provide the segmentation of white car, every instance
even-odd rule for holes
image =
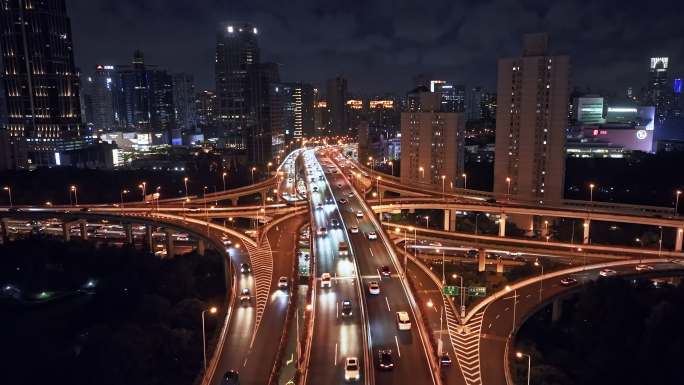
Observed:
[[[373,231],[371,231],[367,233],[367,236],[369,240],[376,240],[377,238],[377,233]]]
[[[607,269],[602,269],[599,273],[600,276],[605,277],[613,276],[617,274],[618,273],[614,270],[610,269],[605,268]]]
[[[346,381],[356,381],[360,379],[360,371],[359,362],[357,357],[347,357],[345,361],[345,371],[344,373]]]
[[[356,217],[359,218],[363,218],[363,212],[359,210],[356,213]]]
[[[359,228],[357,226],[353,226],[350,228],[350,232],[356,234],[354,233],[359,233]]]
[[[281,289],[286,289],[288,286],[288,281],[287,277],[281,276],[278,281],[278,288]]]
[[[654,270],[654,267],[650,265],[644,264],[640,264],[635,267],[635,269],[638,271],[647,271]]]
[[[330,273],[323,273],[321,277],[321,287],[324,288],[330,288],[331,286],[331,281],[332,279]]]
[[[411,328],[411,324],[409,316],[407,312],[405,311],[400,311],[396,313],[397,321],[397,325],[399,330],[410,330]]]
[[[380,293],[380,287],[377,281],[371,281],[368,286],[369,293],[373,295],[379,295]]]
[[[251,297],[250,290],[247,288],[243,288],[241,291],[240,297],[240,301],[241,303],[245,302],[249,302],[251,301]]]

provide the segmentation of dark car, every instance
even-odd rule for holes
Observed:
[[[251,272],[251,268],[249,264],[247,263],[242,263],[241,265],[240,272],[246,274]]]
[[[479,251],[476,249],[469,249],[468,251],[467,249],[466,256],[469,258],[475,258],[479,256]]]
[[[394,366],[392,351],[391,349],[382,349],[378,351],[378,367],[383,370],[392,370]]]
[[[338,227],[339,225],[339,221],[336,219],[332,219],[331,222],[331,227]]]
[[[239,385],[239,375],[238,371],[234,370],[229,370],[224,374],[224,378],[223,385]]]
[[[351,300],[347,299],[346,299],[342,301],[342,308],[341,312],[343,316],[347,317],[352,315],[353,314],[352,309],[352,304]]]
[[[443,352],[439,357],[440,366],[447,367],[451,366],[452,362],[451,358],[448,353],[449,352]]]
[[[577,280],[574,278],[570,277],[566,277],[562,279],[561,278],[560,284],[567,287],[576,285],[577,284]]]
[[[389,266],[385,265],[380,268],[380,272],[383,277],[389,277],[391,276],[391,272]]]

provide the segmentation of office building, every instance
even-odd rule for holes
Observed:
[[[282,132],[287,142],[291,140],[314,135],[314,89],[310,84],[300,83],[275,83],[273,87],[273,101],[272,118],[274,130]]]
[[[346,104],[348,97],[347,80],[344,78],[339,76],[332,79],[327,80],[326,85],[326,100],[330,115],[329,120],[329,127],[328,131],[333,135],[346,135],[349,130],[349,124]]]
[[[118,93],[118,74],[114,65],[97,64],[93,76],[88,77],[88,90],[87,94],[90,99],[90,108],[87,110],[93,111],[87,115],[92,115],[92,118],[88,120],[92,125],[93,130],[100,132],[107,132],[118,129],[120,125],[118,102],[119,100]]]
[[[176,128],[179,132],[188,133],[197,131],[197,116],[195,98],[195,87],[193,75],[182,73],[172,75],[173,87],[173,100]],[[174,139],[177,137],[174,134]]]
[[[321,98],[321,94],[314,89],[314,96],[315,100],[314,109],[314,126],[315,136],[324,136],[331,135],[330,129],[332,125],[331,120],[330,122],[331,113],[330,109],[326,100]]]
[[[369,129],[373,136],[387,139],[396,137],[400,131],[400,108],[397,100],[394,96],[386,95],[384,97],[374,98],[369,101],[368,114]]]
[[[537,203],[557,202],[563,198],[565,169],[565,142],[568,111],[570,61],[568,56],[553,56],[548,54],[548,36],[544,34],[531,34],[525,36],[522,56],[515,58],[499,59],[498,66],[494,190],[495,194]]]
[[[0,25],[3,31],[0,46],[2,56],[4,97],[7,110],[7,119],[2,129],[6,129],[13,142],[20,140],[26,141],[29,163],[33,166],[47,166],[55,164],[54,151],[59,143],[66,140],[78,139],[82,135],[79,78],[74,62],[72,37],[70,20],[66,12],[65,0],[44,0],[31,2],[13,1],[5,1],[0,8]]]
[[[216,95],[213,91],[207,90],[197,92],[195,101],[197,117],[197,123],[200,129],[214,126],[216,122],[217,107],[216,106]]]
[[[666,118],[670,103],[672,90],[668,81],[668,75],[669,57],[650,57],[649,80],[646,89],[646,95],[642,103],[655,106],[656,125],[661,126]]]
[[[431,91],[440,95],[440,111],[445,112],[465,112],[465,87],[461,85],[455,85],[445,81],[431,81]]]
[[[487,94],[486,90],[481,87],[477,86],[472,88],[471,88],[468,94],[468,99],[466,105],[466,117],[468,121],[480,120],[483,119],[483,105],[486,99],[485,98]]]
[[[429,91],[424,87],[420,87],[410,93],[414,101],[412,110],[401,113],[401,177],[402,183],[413,184],[429,184],[440,185],[443,181],[447,187],[463,173],[464,157],[463,146],[465,123],[464,113],[458,112],[441,112],[441,95]]]
[[[576,111],[575,118],[578,124],[587,125],[594,125],[601,124],[605,122],[603,115],[604,111],[604,100],[602,97],[593,95],[588,95],[576,98],[574,105]]]

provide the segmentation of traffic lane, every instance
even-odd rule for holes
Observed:
[[[435,334],[434,339],[439,340],[440,326],[443,328],[441,337],[443,342],[442,346],[443,350],[447,352],[452,360],[452,365],[449,367],[441,367],[442,372],[446,374],[446,379],[443,383],[451,385],[460,385],[465,384],[463,376],[459,366],[456,362],[456,357],[454,349],[450,339],[446,321],[446,315],[442,314],[443,301],[441,293],[439,289],[427,274],[413,262],[409,261],[408,269],[408,273],[412,279],[416,282],[417,293],[413,293],[417,296],[416,300],[427,304],[430,300],[433,304],[432,308],[425,306],[428,310],[427,315],[432,329]]]
[[[271,295],[263,314],[260,326],[250,347],[249,353],[245,359],[240,372],[241,382],[250,385],[259,385],[267,383],[270,375],[270,366],[268,366],[269,370],[265,370],[266,365],[272,366],[276,357],[278,346],[284,327],[285,317],[288,307],[288,296],[285,291],[278,289],[277,283],[280,276],[290,277],[292,270],[298,233],[298,229],[306,222],[306,215],[299,215],[284,222],[271,229],[267,235],[273,251],[274,269],[271,284]]]

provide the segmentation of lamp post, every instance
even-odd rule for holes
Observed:
[[[510,201],[510,191],[511,179],[510,177],[506,177],[507,187],[507,200]]]
[[[424,183],[424,169],[421,165],[419,168],[419,172],[421,173],[421,179]]]
[[[595,187],[595,185],[594,183],[590,183],[589,185],[590,189],[590,203],[593,203],[593,191]]]
[[[273,165],[272,162],[269,161],[267,164],[267,173],[270,178],[270,167]]]
[[[77,187],[74,185],[73,184],[70,188],[70,192],[71,190],[74,194],[75,201],[75,205],[77,206],[79,205],[78,202]]]
[[[381,207],[382,205],[382,194],[379,189],[379,181],[381,180],[381,176],[377,176],[376,179],[376,190],[379,196],[380,202]],[[382,220],[382,212],[380,212],[380,217]]]
[[[125,189],[120,192],[120,204],[121,210],[123,213],[124,207],[124,202],[123,197],[124,195],[129,193],[129,190]]]
[[[541,269],[541,276],[539,288],[539,301],[541,304],[542,298],[543,285],[544,275],[544,267],[540,260],[537,258],[534,263],[534,265],[540,267]]]
[[[413,231],[414,233],[414,237],[413,246],[414,259],[416,256],[416,248],[415,246],[417,242],[417,238],[416,234],[417,230],[415,227],[411,226],[409,226],[408,229],[409,231]]]
[[[188,197],[188,179],[189,181],[188,177],[184,177],[185,194],[186,200]]]
[[[394,176],[394,165],[392,161],[389,161],[389,165],[391,166],[391,175]]]
[[[203,353],[203,364],[204,372],[206,372],[207,366],[206,342],[205,321],[205,313],[208,312],[211,314],[216,314],[217,312],[217,308],[215,307],[211,307],[211,308],[203,310],[201,313],[202,323],[202,331]]]
[[[156,191],[155,197],[154,197],[156,201],[157,210],[158,214],[160,212],[159,205],[160,192],[161,186],[157,186]]]
[[[446,282],[445,277],[445,250],[443,249],[441,249],[442,259],[442,286],[445,286]],[[436,249],[436,252],[439,253],[440,251],[440,249]]]
[[[441,175],[442,183],[442,191],[443,199],[446,200],[445,189],[445,175]]]
[[[9,196],[10,208],[13,207],[13,203],[12,196],[11,187],[7,186],[6,186],[2,188],[4,189],[3,190],[7,191]]]
[[[467,190],[467,174],[465,173],[463,173],[462,176],[464,179],[464,190]]]
[[[512,316],[513,314],[512,323],[512,329],[510,334],[509,337],[512,336],[515,330],[516,320],[517,297],[517,289],[516,289],[512,291],[514,292],[514,293],[512,297],[513,301],[513,311]],[[505,288],[505,290],[510,292],[512,289],[508,284]]]
[[[374,157],[370,156],[368,158],[371,168],[372,171],[374,171],[374,167],[373,158]]]
[[[256,167],[252,167],[251,170],[251,176],[252,184],[254,184],[254,171],[256,171]]]
[[[225,172],[222,173],[223,188],[224,192],[226,189],[226,179],[227,173]]]
[[[527,385],[530,385],[531,367],[531,356],[527,354],[524,354],[520,352],[516,352],[516,357],[520,359],[524,357],[527,357],[528,364],[527,379]]]
[[[426,221],[426,229],[429,229],[429,218],[430,220],[429,216],[425,215],[427,216],[424,217]]]
[[[139,186],[142,192],[142,202],[145,202],[146,190],[146,182],[143,181]]]
[[[187,198],[182,202],[182,210],[183,218],[185,221],[186,214],[186,210],[185,205],[191,201],[189,200],[191,199]]]
[[[454,273],[452,276],[453,279],[460,278],[460,306],[461,318],[465,318],[465,299],[464,282],[463,277],[462,275],[458,275]]]
[[[206,197],[207,186],[203,186],[203,197],[205,216],[205,220],[207,224],[207,235],[209,235],[209,230],[208,211]]]
[[[676,193],[675,211],[674,213],[677,217],[678,215],[678,204],[680,196],[682,193],[682,191],[681,190],[677,190]]]

